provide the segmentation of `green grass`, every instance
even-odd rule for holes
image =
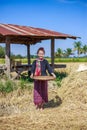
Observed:
[[[32,89],[32,85],[33,79],[31,79],[27,74],[25,77],[25,75],[18,80],[19,81],[9,79],[5,74],[3,75],[1,75],[0,78],[0,92],[5,95],[6,93],[10,93],[11,92],[19,89],[24,91],[26,89],[29,91],[33,90]]]
[[[17,83],[14,81],[7,79],[9,80],[4,80],[4,82],[2,81],[0,81],[0,92],[3,94],[9,93],[18,89],[25,90],[26,89],[30,91],[31,89],[32,91],[32,87],[31,83],[27,80],[21,79],[17,82],[19,83]]]
[[[87,62],[87,58],[83,58],[79,57],[81,58],[55,58],[55,61],[56,63],[61,62]]]
[[[60,86],[61,88],[61,83],[63,78],[67,77],[69,75],[65,72],[54,72],[56,76],[56,79],[55,80],[59,88]]]
[[[80,58],[82,57],[78,58],[55,58],[54,61],[55,63],[68,62],[87,62],[87,57],[83,58],[84,57]],[[15,61],[20,61],[24,64],[27,64],[27,58],[22,58],[24,59],[15,59]],[[5,59],[4,58],[0,58],[0,64],[4,64],[5,63]],[[51,58],[45,58],[47,59],[50,64],[51,62]],[[34,60],[36,59],[31,59],[31,64]]]
[[[19,83],[19,87],[23,90],[25,89],[30,90],[32,90],[31,82],[32,84],[33,80],[32,83],[29,79],[31,78],[27,78],[25,79],[21,78]]]
[[[4,58],[0,58],[0,64],[5,64],[5,59]]]
[[[6,80],[5,82],[0,81],[0,92],[4,93],[8,93],[12,91],[17,89],[15,82],[14,82],[10,80]]]

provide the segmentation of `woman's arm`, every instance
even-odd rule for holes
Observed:
[[[50,75],[51,75],[52,72],[53,74],[53,71],[47,60],[46,59],[46,63],[47,69]]]
[[[51,75],[56,78],[56,75],[54,74],[52,69],[47,60],[47,69],[50,75]]]

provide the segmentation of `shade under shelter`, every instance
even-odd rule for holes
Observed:
[[[62,33],[58,32],[45,29],[41,28],[37,28],[28,26],[23,26],[11,24],[0,24],[0,43],[5,43],[6,45],[5,63],[6,64],[7,72],[8,77],[10,77],[10,70],[11,72],[10,65],[11,67],[10,62],[10,51],[11,53],[10,46],[12,44],[23,44],[27,46],[27,52],[28,60],[28,64],[30,64],[30,45],[35,44],[42,41],[43,40],[49,40],[50,38],[51,42],[51,62],[53,69],[54,67],[54,55],[55,43],[55,39],[64,39],[69,38],[74,39],[78,38],[78,37],[67,34]]]

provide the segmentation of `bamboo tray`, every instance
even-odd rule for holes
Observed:
[[[33,79],[38,80],[53,80],[56,79],[52,76],[34,76]]]

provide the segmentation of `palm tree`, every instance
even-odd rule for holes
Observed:
[[[81,41],[77,41],[79,42],[74,42],[74,50],[77,51],[78,56],[78,58],[81,52],[81,48],[82,44]]]
[[[72,51],[72,49],[71,48],[67,48],[64,52],[66,52],[63,54],[67,57],[68,57],[73,54]]]
[[[87,45],[84,45],[82,49],[83,49],[83,53],[85,54],[86,57],[87,51]]]
[[[62,57],[63,53],[62,49],[60,48],[58,48],[56,54],[55,55],[60,58]]]

